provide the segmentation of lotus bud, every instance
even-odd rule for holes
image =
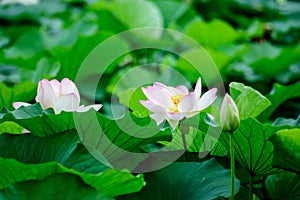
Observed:
[[[235,103],[231,97],[229,96],[231,95],[226,94],[223,100],[223,101],[220,112],[220,119],[223,130],[224,131],[232,132],[238,129],[240,124],[239,112],[237,107]]]

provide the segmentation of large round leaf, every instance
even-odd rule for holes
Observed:
[[[5,158],[13,158],[23,163],[34,164],[43,163],[53,161],[59,162],[59,163],[68,168],[87,173],[99,173],[108,168],[91,155],[88,152],[85,148],[80,142],[80,139],[75,131],[69,131],[71,132],[60,133],[60,134],[44,137],[39,137],[28,134],[18,135],[4,134],[0,135],[0,157]]]
[[[112,13],[129,29],[149,27],[153,27],[162,28],[163,26],[163,18],[161,13],[159,9],[156,5],[151,2],[143,0],[116,0],[112,2],[111,9]],[[159,38],[161,33],[161,29],[159,29],[152,31],[147,30],[143,33],[148,36],[146,37],[153,38]]]
[[[33,188],[29,186],[33,183],[27,181],[39,181],[44,180],[53,175],[58,175],[55,177],[70,175],[71,179],[64,180],[59,183],[63,187],[72,187],[73,184],[70,185],[70,180],[76,181],[74,189],[78,188],[81,180],[81,186],[86,189],[81,192],[89,192],[93,190],[102,195],[114,196],[139,191],[142,187],[144,183],[142,175],[134,176],[128,172],[115,170],[116,169],[108,169],[98,174],[88,174],[79,172],[72,169],[66,168],[55,162],[51,162],[40,164],[24,164],[12,159],[6,159],[0,158],[0,169],[1,173],[0,186],[0,192],[4,196],[8,195],[15,189],[13,185],[17,183],[22,183],[22,186],[31,188],[37,193],[37,189],[41,189],[39,192],[41,196],[45,196],[48,191],[50,196],[57,195],[59,199],[63,199],[68,193],[61,192],[60,194],[52,193],[58,191],[52,185],[51,189],[43,187],[43,184],[39,184],[38,188]],[[24,198],[33,191],[23,191]],[[18,195],[22,195],[21,190],[17,191]],[[30,199],[36,198],[36,196],[31,196]],[[48,180],[49,181],[53,181],[53,177]],[[21,188],[17,184],[16,189]],[[61,187],[57,187],[58,190]]]
[[[14,87],[9,87],[4,84],[5,83],[0,82],[0,109],[5,106],[9,108],[12,108],[12,103],[18,101],[30,101],[34,98],[36,89],[36,84],[31,82],[26,81],[21,83],[20,83],[13,86]]]
[[[70,113],[64,112],[58,115],[55,115],[46,111],[41,110],[40,106],[37,104],[29,107],[24,107],[6,114],[2,113],[2,121],[14,121],[30,131],[35,135],[40,136],[48,135],[45,139],[38,138],[31,135],[26,136],[24,135],[18,137],[28,137],[28,143],[23,143],[17,144],[15,148],[21,144],[23,150],[30,151],[34,155],[46,151],[48,145],[53,146],[49,148],[52,149],[55,144],[66,141],[70,141],[70,138],[66,139],[55,139],[55,137],[50,137],[48,136],[58,134],[57,138],[62,137],[62,132],[67,132],[64,134],[69,135],[67,130],[75,129],[73,117],[76,117],[76,127],[83,143],[88,150],[94,153],[93,155],[101,156],[101,158],[96,157],[110,166],[112,165],[116,167],[113,163],[124,163],[126,166],[131,165],[131,167],[124,167],[128,169],[134,169],[139,163],[141,161],[145,159],[143,153],[134,154],[141,159],[135,159],[135,162],[128,162],[128,155],[131,152],[140,152],[142,146],[159,141],[171,140],[172,135],[170,129],[162,131],[158,128],[155,122],[148,117],[146,118],[138,118],[131,114],[128,114],[122,118],[117,120],[112,120],[93,110],[85,113]],[[35,151],[34,146],[27,145],[37,140],[41,140],[45,142],[46,146],[39,146],[42,150]],[[77,143],[71,143],[71,145],[64,145],[63,148],[78,147]],[[73,139],[78,142],[78,138],[74,132],[73,135]],[[53,152],[50,151],[51,158],[53,158]],[[5,143],[3,143],[3,149],[6,149]],[[70,153],[72,153],[74,149],[70,149]],[[64,151],[62,149],[62,155],[64,155]],[[16,149],[12,151],[18,152]],[[62,161],[66,161],[67,157]],[[52,143],[47,141],[52,140]]]
[[[256,117],[265,110],[272,104],[269,100],[256,90],[252,88],[241,83],[233,82],[229,84],[230,88],[230,95],[232,96],[236,103],[239,110],[240,118],[241,120],[246,119],[251,117],[254,118]]]
[[[300,177],[294,173],[286,172],[285,172],[278,174],[269,176],[266,180],[265,182],[266,190],[268,191],[269,197],[270,198],[276,200],[283,200],[281,199],[288,200],[295,200],[300,198]]]
[[[296,129],[285,130],[281,130],[279,131],[270,138],[275,148],[273,164],[277,167],[293,171],[300,173],[300,151],[299,153],[300,145],[300,129]]]
[[[275,167],[274,169],[272,163],[274,150],[274,146],[272,144],[268,139],[278,130],[284,127],[275,127],[267,125],[264,125],[251,118],[248,119],[241,121],[240,128],[234,132],[233,136],[235,152],[235,157],[238,162],[252,174],[258,176],[263,176],[277,172],[279,171]],[[220,137],[220,141],[229,151],[229,133],[223,132]]]
[[[43,199],[70,200],[78,199],[79,200],[87,200],[91,199],[96,200],[110,200],[114,198],[108,196],[97,193],[96,190],[83,183],[81,179],[73,175],[65,174],[55,174],[50,176],[44,180],[37,180],[27,181],[16,183],[12,185],[7,188],[0,191],[0,198],[3,200],[20,200]],[[57,186],[59,187],[52,187]]]
[[[68,112],[62,112],[61,114],[57,115],[52,112],[54,111],[50,109],[44,110],[41,108],[40,104],[36,103],[36,104],[29,106],[23,106],[16,110],[10,111],[3,109],[0,115],[0,123],[6,122],[8,121],[12,121],[20,125],[29,131],[34,135],[43,136],[51,135],[70,130],[74,128],[74,123],[72,113]]]
[[[267,96],[270,100],[272,104],[269,108],[262,113],[260,117],[260,120],[265,120],[272,115],[275,110],[282,104],[289,99],[298,98],[300,97],[300,83],[298,80],[298,82],[286,86],[278,84],[274,84],[273,88],[270,94]]]
[[[141,192],[129,195],[119,197],[118,199],[123,200],[131,199],[132,200],[136,199],[137,200],[141,199],[150,200],[154,199],[161,200],[171,200],[178,199],[192,200],[196,199],[203,200],[214,199],[222,196],[225,197],[230,197],[230,171],[225,169],[215,160],[213,159],[203,162],[173,163],[173,164],[161,170],[151,173],[145,174],[146,185]],[[237,193],[239,189],[239,181],[235,178],[235,192]]]
[[[89,112],[83,113],[74,116],[77,130],[84,144],[94,156],[96,156],[100,159],[105,158],[105,162],[109,163],[116,168],[132,170],[136,168],[140,163],[146,159],[148,154],[144,154],[141,150],[142,146],[160,141],[170,141],[172,136],[170,129],[162,131],[157,126],[156,122],[148,117],[146,118],[139,118],[128,112],[123,118],[115,120],[111,120],[98,113],[95,114],[93,110]],[[99,154],[102,157],[98,157]]]

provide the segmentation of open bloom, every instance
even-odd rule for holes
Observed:
[[[230,132],[234,131],[238,128],[240,124],[239,113],[238,109],[235,103],[231,97],[229,96],[231,95],[226,94],[223,100],[223,101],[220,112],[220,118],[222,127],[224,131],[230,131]]]
[[[80,96],[78,90],[76,86],[72,81],[67,78],[65,78],[60,82],[56,79],[49,81],[45,79],[39,82],[38,86],[37,95],[35,99],[40,104],[43,109],[53,108],[55,113],[58,114],[62,111],[70,111],[85,112],[92,108],[98,110],[103,106],[100,104],[86,106],[80,105]],[[21,106],[27,106],[31,104],[20,102],[16,102],[12,104],[16,110],[18,108]]]
[[[196,84],[194,92],[189,92],[187,87],[181,85],[176,87],[177,88],[167,86],[161,83],[155,82],[152,86],[148,86],[145,88],[141,88],[148,100],[140,100],[141,104],[153,113],[149,116],[156,121],[158,125],[162,123],[166,119],[174,131],[181,119],[185,118],[189,118],[197,114],[209,106],[215,101],[217,89],[215,88],[208,91],[200,98],[201,94],[201,78],[199,78]]]

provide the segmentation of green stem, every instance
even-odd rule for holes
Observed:
[[[249,183],[249,200],[253,200],[253,188],[254,176],[250,174]]]
[[[234,186],[235,176],[235,167],[234,152],[233,137],[233,133],[232,131],[229,135],[230,145],[230,159],[231,175],[231,188],[230,197],[231,195],[230,199],[233,200],[234,200],[234,190],[235,190],[234,188],[235,184]]]
[[[186,163],[188,161],[187,154],[187,145],[186,141],[185,134],[181,132],[183,145],[184,151],[184,155]]]

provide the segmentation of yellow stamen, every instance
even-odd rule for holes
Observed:
[[[175,106],[177,107],[180,101],[181,100],[177,97],[179,96],[171,96],[171,99]]]
[[[178,95],[171,96],[171,99],[174,104],[176,108],[176,111],[178,106],[178,105],[183,97],[185,96],[180,94]]]

